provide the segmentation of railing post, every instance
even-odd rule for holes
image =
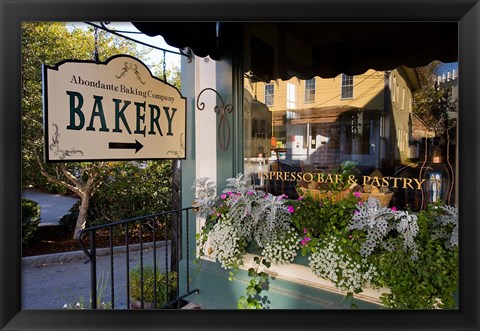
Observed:
[[[127,309],[130,309],[130,261],[129,246],[129,242],[128,238],[129,234],[129,228],[128,223],[125,223],[125,235],[126,255],[126,284],[127,304]]]
[[[186,274],[187,289],[187,293],[190,293],[190,289],[189,272],[189,211],[187,208],[186,213],[186,239],[185,243],[186,247],[186,270],[187,276]]]
[[[139,234],[140,244],[140,294],[141,308],[143,311],[144,307],[144,274],[143,253],[143,223],[141,219],[140,222]]]
[[[90,231],[90,251],[91,273],[91,309],[97,309],[97,287],[96,264],[96,234],[95,230],[91,230],[93,231]]]
[[[175,244],[175,253],[173,257],[171,254],[171,259],[175,259],[176,270],[171,269],[172,272],[177,272],[176,283],[175,281],[176,285],[175,295],[177,303],[177,308],[178,310],[180,306],[179,297],[179,270],[178,266],[179,262],[178,251],[179,251],[178,242],[178,227],[177,223],[180,217],[179,218],[179,213],[178,210],[175,214],[175,218],[172,221],[172,243],[174,240]],[[167,289],[167,292],[170,293],[169,289]]]
[[[113,239],[113,233],[112,226],[110,226],[109,229],[110,243],[109,241],[110,247],[110,264],[111,282],[110,280],[111,286],[111,309],[115,309],[115,301],[114,282],[114,258]]]
[[[154,277],[153,281],[154,291],[154,309],[158,308],[157,307],[157,263],[156,258],[157,260],[156,251],[157,247],[156,246],[156,218],[154,217],[152,221],[152,229],[153,235],[152,233],[153,241],[153,263]]]
[[[169,294],[169,273],[168,254],[168,241],[167,220],[164,227],[165,252],[165,283],[166,289],[165,287],[166,297],[166,303],[169,303],[168,292]],[[170,266],[171,268],[171,264],[170,262]]]
[[[86,263],[91,262],[90,270],[91,286],[90,291],[91,301],[90,305],[91,309],[99,309],[98,298],[99,293],[98,286],[96,256],[96,232],[104,229],[108,230],[109,237],[110,265],[110,286],[112,305],[112,309],[116,309],[115,304],[115,281],[114,264],[114,226],[125,226],[126,262],[125,260],[126,271],[127,309],[130,309],[131,300],[130,295],[130,257],[129,240],[131,232],[129,228],[129,224],[137,224],[139,221],[140,271],[140,297],[141,309],[144,309],[145,284],[144,265],[145,267],[144,254],[143,221],[147,219],[153,219],[153,264],[155,271],[154,288],[155,293],[157,290],[158,281],[156,272],[157,266],[157,236],[163,232],[165,243],[164,247],[165,253],[165,277],[167,301],[162,307],[174,307],[175,301],[177,304],[177,308],[180,308],[181,300],[194,293],[199,293],[199,289],[190,290],[189,277],[190,273],[189,224],[190,220],[189,213],[192,207],[129,219],[109,224],[101,225],[81,230],[78,240],[84,252],[89,259]],[[186,277],[180,277],[180,270],[178,262],[184,258],[186,253]],[[187,293],[180,294],[180,278],[185,279]],[[183,220],[185,220],[187,240],[184,244],[180,229],[183,227]],[[89,234],[90,247],[89,250],[81,238],[88,233]],[[164,222],[164,231],[161,231],[161,226],[156,223],[157,218]],[[177,278],[174,282],[170,277],[172,272],[177,272]],[[175,294],[171,293],[171,286],[176,284],[177,288]],[[173,269],[172,261],[177,260],[177,268]],[[158,302],[154,302],[155,308],[158,308]],[[185,251],[183,251],[183,245],[185,245]],[[104,283],[108,286],[108,281]],[[155,295],[154,301],[157,301]]]

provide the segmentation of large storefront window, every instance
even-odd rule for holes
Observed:
[[[262,189],[276,195],[286,194],[289,198],[297,198],[305,191],[299,191],[300,186],[329,191],[328,185],[320,179],[320,174],[328,175],[338,173],[346,163],[353,165],[356,182],[359,186],[374,185],[382,192],[392,193],[389,205],[418,211],[425,208],[429,203],[455,204],[456,124],[456,97],[454,91],[458,89],[456,79],[445,80],[440,73],[436,89],[445,89],[446,93],[436,101],[443,107],[440,115],[434,112],[435,106],[427,104],[429,89],[420,79],[417,70],[403,66],[389,71],[370,70],[359,76],[340,75],[334,78],[323,79],[319,77],[303,80],[294,77],[288,80],[278,80],[267,83],[245,79],[244,128],[244,138],[245,174]],[[275,102],[273,102],[273,86],[275,90]],[[260,91],[255,99],[255,91]]]

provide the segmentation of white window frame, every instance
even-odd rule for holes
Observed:
[[[354,76],[345,75],[347,74],[342,74],[341,79],[341,99],[353,99],[353,86],[354,88],[353,81]]]
[[[316,83],[315,78],[305,80],[305,88],[304,103],[311,103],[315,102]],[[313,94],[312,92],[313,90]]]
[[[290,83],[287,83],[287,87],[286,104],[286,109],[296,109],[296,86],[292,83],[288,82]]]
[[[274,84],[266,84],[265,87],[264,91],[265,93],[265,105],[268,107],[270,107],[274,105],[274,102],[275,88]]]

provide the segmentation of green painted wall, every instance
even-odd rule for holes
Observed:
[[[192,264],[190,267],[190,275],[191,281],[190,290],[197,288],[200,290],[200,294],[193,294],[186,299],[196,303],[207,309],[236,309],[237,301],[240,296],[245,295],[245,289],[249,280],[246,271],[240,270],[233,281],[228,281],[228,271],[219,268],[218,264],[204,261],[200,269],[196,266]],[[353,303],[357,309],[379,309],[378,305],[355,299],[352,301],[348,300],[342,295],[278,279],[271,279],[269,285],[269,290],[261,293],[268,299],[267,307],[271,309],[351,309]],[[181,267],[186,268],[185,260]],[[183,287],[183,293],[187,287]]]

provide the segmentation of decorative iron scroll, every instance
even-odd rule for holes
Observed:
[[[215,113],[220,116],[220,121],[218,127],[217,134],[217,138],[219,146],[222,151],[227,151],[230,141],[231,132],[230,125],[228,120],[227,113],[232,113],[233,109],[233,104],[225,104],[223,99],[217,91],[212,88],[204,88],[199,94],[197,98],[197,109],[201,110],[205,109],[205,102],[199,102],[201,97],[203,93],[209,90],[214,92],[219,98],[221,102],[221,106],[216,105],[214,108]]]

